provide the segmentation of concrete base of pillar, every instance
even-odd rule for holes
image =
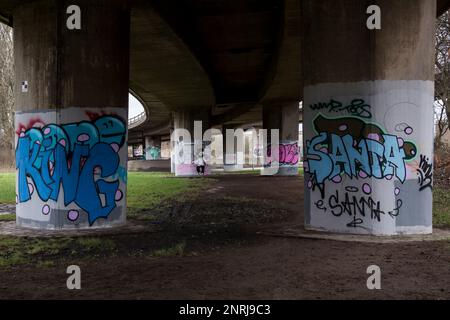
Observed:
[[[124,226],[127,224],[126,217],[122,212],[122,208],[119,208],[108,216],[108,220],[97,220],[95,224],[91,227],[87,216],[83,215],[74,222],[65,217],[70,214],[69,211],[51,209],[52,213],[58,213],[51,215],[50,220],[46,221],[41,221],[23,218],[19,216],[16,217],[16,226],[23,229],[42,230],[81,230],[104,229],[116,228]]]
[[[298,176],[299,168],[298,166],[292,166],[288,167],[280,167],[278,172],[277,175],[278,176]]]
[[[233,172],[240,171],[244,170],[244,166],[241,164],[242,165],[237,164],[233,164],[227,165],[229,164],[225,165],[224,166],[224,171],[227,172]]]
[[[175,169],[175,173],[177,177],[199,177],[206,176],[211,174],[211,169],[207,165],[204,169],[204,172],[201,171],[201,168],[199,168],[195,165],[194,164],[190,165],[186,164],[178,164]]]
[[[128,164],[128,170],[130,171],[145,172],[170,172],[171,170],[171,164],[170,160],[160,159],[162,160],[143,160],[129,161]]]

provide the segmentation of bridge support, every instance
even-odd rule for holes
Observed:
[[[436,13],[436,1],[408,0],[382,0],[377,2],[382,11],[382,30],[369,30],[366,25],[367,2],[359,1],[329,0],[320,1],[306,0],[303,4],[303,17],[309,17],[303,28],[305,45],[304,66],[305,84],[304,91],[305,181],[305,204],[306,228],[343,233],[387,235],[432,233],[432,191],[434,75],[433,71],[434,51],[434,28]]]
[[[205,145],[203,141],[203,135],[205,131],[209,129],[210,123],[210,116],[209,109],[203,109],[177,111],[173,113],[174,131],[171,136],[171,140],[174,146],[173,157],[175,169],[175,175],[179,177],[190,177],[201,176],[210,174],[210,168],[206,163],[207,160],[203,152]]]
[[[235,135],[236,131],[234,126],[223,125],[222,131],[223,143],[223,156],[224,172],[230,172],[243,170],[245,158],[244,159],[245,149],[243,131],[241,132],[243,136]],[[228,131],[228,138],[227,135],[227,129]]]
[[[284,176],[294,176],[298,175],[300,156],[298,139],[299,137],[299,102],[293,101],[295,102],[280,103],[276,104],[266,105],[263,108],[263,128],[268,130],[267,135],[268,144],[267,148],[264,148],[265,162],[266,166],[278,159],[271,156],[272,151],[271,144],[271,130],[278,129],[279,131],[279,142],[278,153],[279,169],[277,175]]]
[[[16,80],[15,93],[16,107],[17,221],[18,226],[42,229],[74,229],[118,226],[126,223],[127,137],[129,61],[129,9],[127,0],[80,0],[76,2],[81,11],[80,29],[68,29],[67,24],[68,17],[66,2],[54,0],[44,0],[24,3],[13,13]]]

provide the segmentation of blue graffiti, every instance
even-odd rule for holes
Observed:
[[[147,159],[150,160],[157,160],[161,158],[161,148],[156,146],[152,146],[154,147],[149,147],[146,149]]]
[[[315,176],[317,183],[322,183],[327,179],[332,180],[343,173],[351,177],[358,177],[362,171],[365,175],[380,179],[395,176],[402,182],[406,180],[405,154],[404,150],[399,147],[397,136],[383,135],[384,140],[384,144],[374,140],[366,139],[362,139],[355,147],[354,138],[349,135],[343,137],[333,134],[330,135],[331,141],[331,153],[326,150],[321,151],[320,148],[324,142],[328,140],[328,133],[322,133],[310,141],[307,146],[309,171]]]
[[[33,128],[21,133],[19,137],[16,152],[16,167],[18,171],[18,203],[23,203],[31,200],[32,195],[29,187],[28,178],[32,181],[39,197],[44,203],[50,200],[58,201],[61,185],[64,191],[64,206],[74,203],[88,214],[90,226],[100,218],[108,218],[109,214],[116,208],[116,201],[120,200],[123,194],[119,187],[119,179],[112,181],[105,181],[117,175],[124,176],[124,172],[118,172],[120,162],[119,151],[126,141],[126,127],[123,120],[114,116],[102,116],[93,123],[85,121],[60,126],[53,124],[48,125],[41,129]],[[103,203],[100,195],[104,195]]]
[[[313,122],[314,128],[318,134],[306,143],[306,158],[307,170],[313,178],[310,183],[312,188],[319,188],[323,197],[326,180],[339,184],[342,180],[341,175],[346,175],[351,178],[360,178],[391,179],[396,176],[402,184],[406,179],[406,162],[415,158],[417,154],[417,148],[414,143],[393,135],[388,134],[376,124],[367,123],[360,119],[352,117],[334,118],[327,118],[319,114]]]

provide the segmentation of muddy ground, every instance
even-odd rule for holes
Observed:
[[[166,207],[153,210],[151,219],[145,219],[151,232],[134,235],[107,236],[120,245],[113,254],[89,256],[81,260],[60,256],[51,267],[29,265],[0,270],[0,298],[33,299],[61,298],[66,299],[402,299],[450,299],[450,242],[436,242],[397,244],[368,244],[274,237],[258,235],[257,230],[301,223],[303,219],[303,183],[301,178],[263,177],[247,175],[218,176],[208,190],[202,192],[198,199],[191,199],[184,203],[169,203]],[[71,264],[80,265],[82,272],[82,291],[69,291],[66,287],[66,267]],[[374,264],[380,266],[382,274],[382,291],[369,291],[366,286],[367,267]],[[169,250],[164,254],[157,256],[149,254],[157,249],[173,247],[183,243],[182,252],[173,253]]]

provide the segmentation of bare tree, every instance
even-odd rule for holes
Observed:
[[[435,82],[435,89],[436,113],[437,130],[435,146],[439,149],[442,145],[442,138],[449,130],[449,126],[448,119],[450,119],[450,58],[450,11],[448,11],[440,17],[437,22],[436,33],[436,44],[435,75],[436,73]]]
[[[0,23],[0,167],[11,167],[13,164],[13,159],[12,157],[14,148],[13,144],[14,134],[14,122],[13,118],[14,100],[14,80],[13,45],[13,33],[11,28],[5,25]]]

